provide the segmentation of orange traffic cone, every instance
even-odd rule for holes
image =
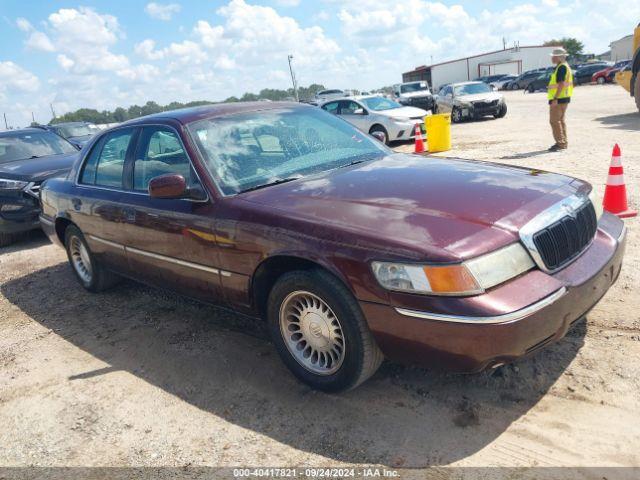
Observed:
[[[627,203],[626,188],[623,173],[623,168],[621,160],[621,152],[618,143],[614,145],[604,197],[603,204],[604,210],[616,215],[621,218],[627,218],[636,216],[637,212],[629,209]]]
[[[425,148],[422,136],[422,133],[419,124],[415,124],[415,146],[414,153],[421,153],[425,152]]]

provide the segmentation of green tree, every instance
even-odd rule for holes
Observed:
[[[564,37],[557,40],[553,39],[545,42],[543,46],[561,46],[568,52],[569,56],[574,57],[578,56],[582,54],[584,49],[584,44],[577,39],[572,37]]]

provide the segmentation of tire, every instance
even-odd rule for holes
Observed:
[[[369,134],[372,134],[374,132],[380,132],[384,134],[385,139],[383,143],[386,145],[390,144],[389,143],[389,138],[388,133],[385,128],[379,125],[373,125],[369,131]]]
[[[527,87],[527,92],[530,93],[535,93],[535,89],[533,85],[531,84],[530,83]]]
[[[506,103],[503,103],[500,109],[496,115],[494,115],[494,118],[498,119],[499,118],[503,118],[507,113],[507,107]]]
[[[606,82],[606,78],[603,76],[601,76],[597,78],[597,84],[602,85],[604,85]]]
[[[114,285],[119,281],[119,277],[99,263],[91,252],[81,231],[75,225],[69,225],[65,231],[65,247],[70,265],[78,281],[86,290],[96,293],[108,289]]]
[[[315,389],[330,392],[345,391],[356,387],[375,373],[384,358],[372,335],[360,307],[351,293],[338,279],[321,270],[288,272],[279,278],[269,294],[267,313],[269,329],[279,355],[291,372],[300,380]],[[326,345],[320,345],[312,342],[320,342]],[[317,319],[304,321],[310,317]]]
[[[15,242],[16,241],[16,237],[14,234],[0,233],[0,247],[4,247],[9,245]]]
[[[640,111],[640,73],[639,71],[636,75],[634,89],[634,96],[636,105],[638,110]]]
[[[512,84],[510,89],[515,91],[519,89],[519,85],[517,83],[513,83],[515,84]]]
[[[462,113],[460,109],[457,107],[453,107],[451,114],[451,118],[453,123],[460,123],[463,121],[462,117]]]

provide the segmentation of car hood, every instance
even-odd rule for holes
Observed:
[[[387,110],[377,111],[373,111],[373,113],[389,117],[400,117],[402,118],[423,117],[428,113],[424,110],[416,107],[405,106],[405,107],[391,109]]]
[[[78,152],[69,154],[56,155],[37,158],[18,160],[6,163],[0,163],[0,177],[9,179],[39,182],[49,178],[66,174],[71,168],[78,156]]]
[[[504,98],[502,94],[495,92],[489,92],[487,93],[483,93],[470,95],[466,95],[458,97],[455,99],[462,102],[488,101]]]
[[[469,258],[517,241],[519,229],[543,210],[579,189],[588,190],[589,185],[576,179],[548,172],[482,162],[398,154],[394,154],[354,167],[343,168],[244,194],[241,199],[266,206],[269,210],[278,209],[291,219],[301,219],[315,223],[333,239],[338,238],[336,230],[346,233],[341,240],[367,237],[367,244],[376,243],[387,251],[392,246],[404,252],[411,250],[416,257],[449,260]]]
[[[405,98],[423,97],[432,95],[430,91],[428,90],[422,90],[418,91],[402,93],[401,92],[400,97]]]

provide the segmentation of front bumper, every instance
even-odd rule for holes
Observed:
[[[607,292],[620,273],[626,240],[624,227],[621,221],[606,213],[600,221],[598,233],[590,247],[575,261],[563,269],[551,275],[535,270],[477,297],[437,299],[438,310],[419,308],[426,303],[425,297],[405,294],[392,296],[392,305],[365,302],[359,302],[379,346],[388,359],[460,372],[472,373],[523,357],[564,336],[572,324],[585,316]]]
[[[500,111],[503,103],[499,102],[495,105],[473,105],[475,104],[461,106],[462,117],[465,119],[476,119],[481,118],[485,116],[490,116],[497,115]]]
[[[38,218],[40,208],[37,200],[21,191],[3,193],[0,197],[0,233],[7,234],[19,233],[28,231],[39,228],[40,224]]]

